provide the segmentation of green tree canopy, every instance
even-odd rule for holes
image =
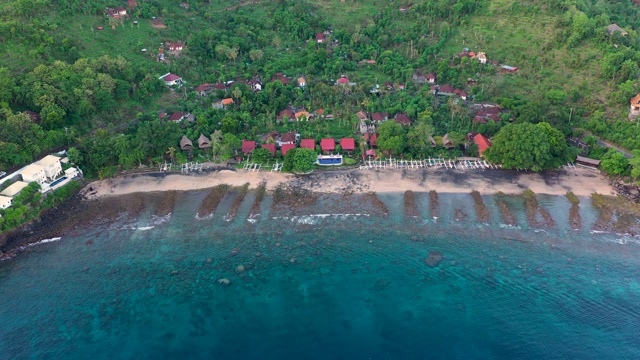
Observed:
[[[378,127],[377,131],[378,133],[378,137],[377,144],[380,150],[386,154],[392,156],[398,155],[404,151],[405,147],[405,131],[402,126],[394,121],[386,121]]]
[[[526,123],[507,124],[492,138],[492,146],[483,153],[487,160],[502,164],[505,169],[529,169],[535,171],[554,168],[567,161],[570,156],[565,139],[560,132],[545,122],[535,124]]]

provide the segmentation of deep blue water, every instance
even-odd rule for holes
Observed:
[[[491,197],[484,198],[493,213],[490,224],[477,223],[468,195],[440,195],[439,219],[428,217],[427,194],[420,194],[420,217],[403,217],[401,195],[379,195],[391,211],[384,217],[362,216],[296,217],[270,214],[270,199],[264,202],[262,217],[253,225],[246,218],[253,198],[249,195],[232,221],[222,219],[231,198],[220,206],[212,217],[197,222],[194,218],[202,193],[181,194],[170,219],[162,222],[146,214],[132,222],[87,227],[58,241],[31,247],[12,260],[0,263],[0,359],[514,359],[640,359],[640,247],[633,242],[622,244],[615,234],[593,234],[590,229],[597,216],[585,198],[581,207],[583,229],[571,230],[567,222],[569,205],[564,197],[539,199],[555,218],[556,228],[544,231],[529,228],[517,197],[510,200],[519,223],[517,228],[503,227]],[[437,267],[426,266],[425,259],[435,250],[444,256]],[[466,218],[456,220],[456,208],[467,202]],[[320,203],[309,212],[322,213],[331,207]],[[229,286],[220,285],[219,279],[229,279]]]

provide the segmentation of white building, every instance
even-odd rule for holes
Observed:
[[[179,76],[171,73],[167,73],[159,78],[160,80],[164,81],[167,86],[177,85],[182,83],[182,78]]]
[[[62,173],[62,169],[60,159],[59,157],[51,155],[47,155],[47,156],[35,163],[35,164],[39,165],[44,169],[46,177],[50,180],[53,180]]]
[[[1,192],[0,191],[0,195],[11,197],[13,197],[17,195],[21,190],[28,186],[28,183],[23,181],[16,181],[16,182],[12,184]]]
[[[0,209],[5,209],[11,206],[12,204],[12,198],[10,197],[4,196],[0,196]]]
[[[42,166],[35,164],[31,164],[26,167],[22,170],[20,174],[22,175],[23,181],[28,182],[37,182],[42,185],[46,180],[46,174],[44,169]]]
[[[73,167],[72,167],[65,170],[65,176],[70,179],[74,178],[78,176],[79,176],[79,172],[77,168]]]

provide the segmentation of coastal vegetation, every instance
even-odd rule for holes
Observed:
[[[566,145],[565,137],[585,138],[595,135],[630,151],[640,149],[640,128],[626,118],[630,99],[638,92],[640,41],[635,23],[640,11],[633,2],[563,1],[536,0],[526,5],[508,0],[417,1],[407,6],[375,0],[346,1],[195,1],[184,3],[156,0],[128,4],[122,15],[112,10],[125,4],[120,1],[10,1],[0,4],[0,169],[16,168],[51,150],[71,146],[70,157],[90,177],[103,177],[142,166],[154,167],[164,162],[218,161],[242,155],[242,139],[257,140],[264,145],[276,142],[273,133],[293,132],[317,142],[323,138],[355,138],[355,150],[335,149],[356,160],[375,149],[375,156],[408,158],[476,156],[479,148],[467,134],[482,133],[493,141],[483,156],[508,168],[543,170],[574,160],[577,150]],[[612,175],[640,175],[640,153],[626,164],[621,157],[594,144],[588,154],[603,161],[603,170]],[[309,170],[306,160],[292,161],[297,150],[288,157],[257,148],[252,157],[257,160],[283,159],[286,171],[305,172]],[[210,147],[179,149],[181,136],[195,140],[202,134],[211,141]],[[379,139],[375,145],[359,132],[361,124],[375,127]],[[160,79],[166,73],[178,74],[183,83],[167,85]],[[358,113],[388,115],[388,121],[360,120]],[[478,114],[490,107],[501,110],[489,117]],[[434,88],[435,84],[458,91],[452,95]],[[286,109],[306,116],[279,116]],[[168,120],[173,114],[191,115],[177,121]],[[223,109],[215,107],[222,99],[231,100]],[[424,74],[432,74],[436,81],[429,83]],[[486,52],[487,62],[474,55]]]

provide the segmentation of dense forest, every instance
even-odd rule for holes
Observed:
[[[589,156],[603,159],[603,169],[613,175],[640,174],[634,167],[640,161],[619,156],[597,145],[598,138],[608,140],[631,153],[640,150],[640,127],[628,118],[629,100],[638,93],[640,42],[636,28],[640,7],[629,1],[559,1],[463,0],[398,2],[374,0],[230,1],[214,0],[183,3],[164,0],[133,1],[13,0],[0,3],[0,170],[12,169],[54,149],[70,147],[69,155],[89,176],[107,176],[116,171],[172,161],[218,161],[240,154],[241,140],[275,141],[270,134],[296,131],[305,139],[356,137],[357,148],[348,155],[359,159],[372,145],[360,131],[362,123],[378,127],[377,156],[408,157],[477,155],[477,149],[469,140],[468,133],[481,133],[493,139],[495,147],[485,157],[510,167],[543,170],[570,161],[580,151],[566,146],[565,137],[580,139],[589,146]],[[194,141],[202,134],[211,139],[212,148],[181,151],[179,142],[183,135]],[[406,115],[412,125],[389,121],[374,125],[370,114]],[[194,121],[171,122],[160,114],[192,113]],[[185,83],[169,87],[159,78],[166,73],[178,74]],[[301,122],[280,116],[284,110],[308,113]],[[211,105],[222,98],[233,98],[233,104],[221,110]],[[485,118],[477,113],[489,105],[501,111]],[[201,84],[224,84],[203,93],[194,90]],[[423,80],[424,74],[433,74],[439,87]],[[452,96],[441,96],[448,87],[458,91]],[[455,146],[445,147],[441,137],[445,136]],[[121,6],[127,15],[109,12]],[[172,50],[172,43],[184,44],[184,49]],[[486,53],[486,64],[474,54]],[[299,86],[297,78],[304,77],[306,86]],[[507,146],[528,141],[528,146]],[[370,117],[360,121],[358,112]],[[346,86],[336,81],[349,78]]]

